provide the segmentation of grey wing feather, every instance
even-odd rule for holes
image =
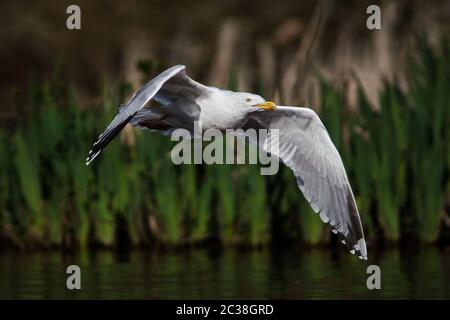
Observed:
[[[110,124],[100,136],[91,149],[86,160],[86,165],[88,165],[126,125],[135,114],[144,107],[146,103],[150,101],[167,81],[182,71],[184,72],[185,66],[181,65],[178,65],[166,70],[154,78],[136,92],[124,107],[120,108],[119,112]]]
[[[342,160],[336,148],[332,142],[323,124],[315,112],[309,108],[286,107],[279,107],[273,111],[256,112],[252,115],[250,121],[256,121],[259,126],[270,129],[265,139],[262,143],[264,150],[276,156],[293,171],[299,187],[314,211],[318,213],[323,221],[331,225],[333,230],[352,253],[356,252],[361,259],[367,259],[367,250],[362,227],[358,211]]]
[[[175,75],[176,76],[171,77],[157,93],[154,97],[156,101],[164,105],[172,104],[176,102],[181,99],[185,102],[188,101],[193,102],[200,96],[208,95],[210,90],[207,86],[201,84],[188,77],[185,70],[182,70]]]

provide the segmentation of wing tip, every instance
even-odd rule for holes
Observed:
[[[88,165],[99,155],[102,150],[101,149],[99,150],[94,153],[93,154],[93,150],[90,150],[86,159],[86,163],[85,161],[86,166],[90,166]]]
[[[360,238],[354,246],[354,248],[358,253],[358,258],[359,258],[363,260],[367,260],[368,258],[367,250],[367,246],[364,238]]]
[[[341,243],[347,247],[351,254],[357,254],[358,258],[362,260],[368,260],[367,251],[367,246],[363,235],[359,240],[355,242],[354,238],[348,236],[348,232],[346,233],[342,232],[333,220],[327,218],[326,214],[322,211],[318,211],[318,213],[323,222],[329,224],[331,227],[331,232],[337,235]]]
[[[367,247],[364,237],[358,239],[351,235],[349,231],[345,232],[334,227],[330,230],[335,234],[336,234],[341,243],[343,244],[352,255],[356,255],[360,260],[368,260]]]
[[[352,247],[350,250],[351,255],[356,253],[357,257],[361,260],[368,260],[367,249],[366,243],[364,238],[360,238]]]

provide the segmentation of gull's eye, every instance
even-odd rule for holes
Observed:
[[[246,100],[247,102],[251,102],[251,98],[247,98]]]

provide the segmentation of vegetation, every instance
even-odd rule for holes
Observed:
[[[156,133],[134,131],[134,135],[127,132],[113,142],[91,166],[85,167],[84,159],[93,141],[114,116],[120,101],[125,99],[126,88],[109,88],[105,83],[99,103],[88,111],[80,109],[73,87],[64,85],[57,73],[51,80],[42,86],[35,83],[32,77],[26,95],[18,95],[17,104],[18,117],[13,125],[2,124],[0,134],[0,227],[3,242],[9,241],[19,246],[73,247],[127,245],[180,245],[201,243],[206,240],[219,239],[226,244],[257,246],[282,239],[297,240],[311,245],[329,241],[330,233],[306,203],[289,169],[283,167],[276,176],[260,177],[258,165],[173,165],[169,158],[173,141]],[[357,112],[347,112],[343,92],[322,82],[320,115],[342,155],[353,186],[368,239],[381,238],[393,242],[412,236],[427,242],[435,242],[450,229],[443,222],[450,195],[450,44],[445,42],[438,53],[419,39],[419,54],[411,59],[408,91],[402,91],[394,83],[386,83],[379,97],[379,111],[372,107],[360,88]]]

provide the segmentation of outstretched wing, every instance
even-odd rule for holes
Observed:
[[[94,144],[88,155],[86,162],[87,166],[125,126],[152,98],[164,105],[169,104],[182,97],[185,99],[194,99],[198,96],[206,91],[206,87],[194,81],[187,76],[185,72],[185,66],[181,65],[177,65],[164,71],[138,90],[131,98],[126,105],[121,108],[116,116]]]
[[[336,148],[332,142],[323,124],[315,112],[309,108],[287,107],[280,106],[272,111],[254,112],[248,123],[269,129],[269,133],[261,143],[264,150],[276,156],[293,171],[299,187],[315,212],[319,213],[322,220],[332,226],[332,231],[337,234],[342,241],[352,253],[356,252],[359,258],[367,260],[367,250],[362,227],[358,211],[342,160]]]
[[[197,82],[192,79],[186,74],[185,69],[182,69],[175,75],[168,80],[164,84],[154,97],[156,101],[164,105],[171,104],[178,101],[179,99],[183,99],[183,101],[195,102],[198,97],[208,95],[210,91],[209,87]]]

